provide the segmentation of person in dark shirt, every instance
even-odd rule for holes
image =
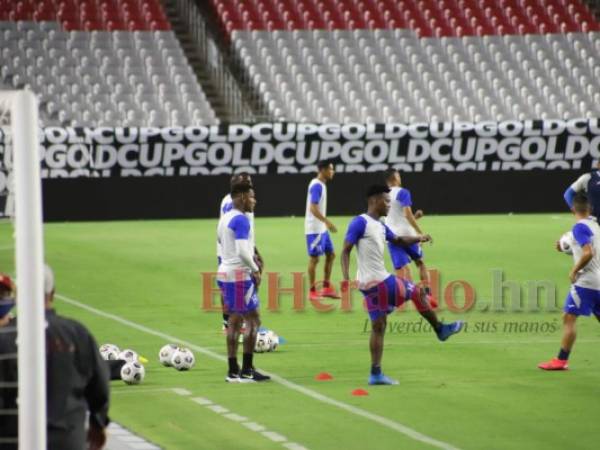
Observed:
[[[53,309],[54,285],[54,277],[50,268],[46,266],[45,273],[46,343],[48,450],[66,450],[101,449],[106,441],[106,428],[108,424],[109,394],[109,372],[107,364],[102,360],[95,340],[89,331],[79,322],[57,315]],[[15,354],[17,350],[16,343],[16,319],[11,319],[4,332],[0,332],[0,355]],[[5,382],[17,382],[17,360],[13,358],[7,359],[0,359],[0,379]],[[17,388],[0,389],[0,409],[17,409]],[[0,422],[0,437],[6,439],[17,435],[17,416],[5,416]],[[0,450],[17,449],[17,444],[0,444]],[[85,418],[89,410],[89,425],[86,444]]]

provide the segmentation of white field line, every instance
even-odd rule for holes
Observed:
[[[403,424],[332,398],[288,380],[275,374],[264,372],[271,376],[272,380],[292,390],[307,396],[322,403],[333,406],[357,416],[365,418],[422,443],[444,450],[458,450],[458,448],[448,443],[436,439],[419,432]],[[131,321],[120,316],[103,311],[57,293],[56,298],[69,304],[80,308],[99,316],[107,318],[139,331],[161,338],[169,342],[179,342],[200,353],[217,360],[225,362],[227,357],[179,338]]]
[[[130,389],[113,392],[118,394],[129,393],[170,392],[177,395],[187,397],[192,401],[216,413],[229,420],[236,422],[274,442],[280,443],[286,448],[300,450],[309,450],[299,444],[294,442],[290,442],[286,437],[278,433],[271,431],[267,431],[265,427],[256,423],[245,417],[231,412],[226,408],[213,402],[209,399],[202,397],[192,397],[192,392],[183,388],[131,388]],[[130,446],[135,442],[148,444],[140,437],[130,434],[128,430],[121,428],[111,432],[111,434],[116,436],[122,441],[128,442]],[[153,445],[149,448],[156,449]]]

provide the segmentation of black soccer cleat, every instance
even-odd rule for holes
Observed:
[[[240,375],[237,373],[233,373],[229,372],[226,377],[225,380],[226,382],[231,383],[240,383]]]
[[[262,374],[254,369],[251,369],[246,371],[241,372],[240,377],[240,382],[243,383],[258,382],[269,381],[271,378],[268,376]]]

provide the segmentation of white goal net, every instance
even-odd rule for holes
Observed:
[[[12,414],[18,414],[18,449],[23,450],[38,450],[46,448],[46,416],[45,321],[44,316],[42,215],[37,102],[34,95],[27,91],[0,91],[0,271],[15,277],[18,295],[16,303],[17,327],[17,355],[3,354],[0,358],[18,358],[18,381],[0,379],[0,389],[18,389],[18,410],[0,409],[0,421]],[[0,447],[13,444],[14,437],[0,436]],[[15,336],[10,324],[0,328],[0,332],[8,336]]]

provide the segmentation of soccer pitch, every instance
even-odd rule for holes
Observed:
[[[261,291],[263,325],[287,339],[274,353],[257,354],[255,366],[275,376],[269,384],[231,385],[224,382],[226,365],[220,313],[204,310],[202,272],[216,272],[215,241],[216,220],[191,220],[45,224],[46,259],[55,270],[58,296],[55,307],[60,314],[80,320],[90,328],[100,344],[109,342],[124,348],[132,348],[149,359],[144,383],[135,387],[112,381],[111,418],[166,449],[362,449],[374,447],[385,449],[588,449],[598,447],[600,407],[600,325],[592,318],[582,318],[568,373],[547,373],[536,368],[537,363],[555,356],[560,343],[560,311],[548,311],[546,291],[540,289],[541,311],[532,312],[529,291],[533,281],[556,286],[556,303],[562,308],[572,259],[555,251],[553,242],[574,223],[569,215],[539,215],[427,216],[420,220],[425,231],[433,235],[435,244],[424,247],[427,266],[438,271],[442,291],[454,280],[463,280],[450,300],[460,309],[464,303],[464,285],[477,294],[470,312],[449,312],[443,298],[441,316],[447,321],[463,318],[468,322],[467,330],[442,344],[420,326],[420,317],[412,307],[390,316],[383,363],[385,373],[400,380],[400,386],[367,386],[369,363],[367,314],[363,311],[360,293],[354,293],[352,311],[340,311],[340,300],[323,302],[337,306],[332,312],[320,312],[306,299],[303,311],[293,307],[291,294],[281,296],[279,311],[268,311],[266,276]],[[256,223],[257,246],[265,258],[267,272],[281,273],[281,287],[291,287],[293,272],[305,272],[307,263],[302,218],[261,218],[259,208]],[[187,373],[160,366],[157,355],[161,346],[172,341],[191,345],[196,357],[196,367]],[[0,270],[12,271],[10,226],[0,224]],[[333,217],[340,231],[332,237],[339,256],[348,217]],[[506,282],[504,312],[498,305],[498,285]],[[514,311],[516,290],[524,301],[524,311]],[[334,282],[341,280],[339,257],[334,264]],[[316,374],[330,372],[332,381],[316,381]],[[368,396],[351,396],[354,389],[366,389]]]

